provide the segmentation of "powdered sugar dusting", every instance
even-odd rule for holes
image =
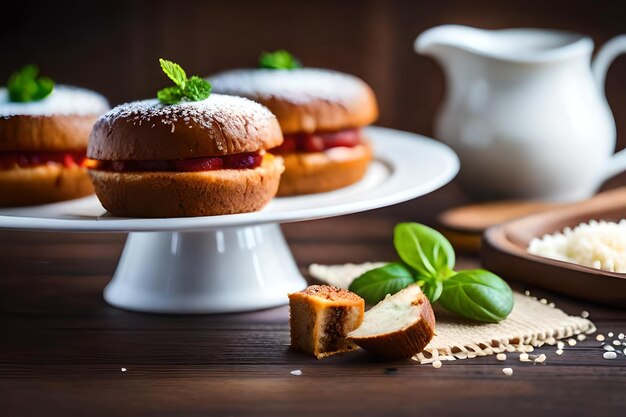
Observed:
[[[240,69],[223,72],[207,78],[212,85],[213,91],[224,94],[239,95],[253,99],[266,100],[274,97],[297,104],[304,104],[316,100],[321,100],[340,103],[353,101],[363,95],[365,82],[355,76],[331,70],[311,68],[288,70],[254,69]]]
[[[103,116],[104,121],[111,123],[117,119],[122,118],[128,122],[138,125],[146,124],[153,128],[159,124],[170,126],[172,134],[175,130],[177,123],[179,128],[181,123],[189,127],[198,126],[213,129],[215,124],[221,126],[231,123],[235,120],[240,120],[242,126],[255,127],[259,129],[265,128],[269,122],[275,120],[275,116],[265,107],[257,103],[244,98],[216,94],[212,94],[207,99],[200,101],[184,101],[180,103],[171,105],[162,104],[156,99],[138,101],[124,104],[116,107]]]
[[[8,92],[6,88],[0,88],[0,117],[7,117],[19,115],[44,116],[59,115],[99,115],[105,112],[110,108],[106,98],[99,94],[89,90],[75,87],[60,85],[56,85],[52,93],[44,99],[36,102],[18,103],[9,101]]]

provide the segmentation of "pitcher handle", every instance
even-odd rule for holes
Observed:
[[[604,44],[596,55],[592,63],[592,71],[597,85],[600,90],[604,91],[605,78],[609,67],[613,60],[622,53],[626,53],[626,35],[620,35],[611,39]]]
[[[592,72],[596,83],[603,96],[604,95],[605,81],[607,72],[614,59],[621,54],[626,53],[626,35],[620,35],[611,39],[603,45],[592,62]],[[614,155],[609,164],[604,178],[609,178],[620,173],[626,169],[626,148]]]

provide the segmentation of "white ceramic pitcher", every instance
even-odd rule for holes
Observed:
[[[604,45],[590,65],[593,43],[589,37],[567,32],[531,29],[484,30],[454,25],[444,25],[427,30],[415,40],[415,49],[418,53],[431,55],[443,66],[447,82],[447,95],[435,125],[435,135],[458,152],[462,165],[460,176],[461,186],[472,196],[479,199],[535,199],[565,201],[584,199],[593,194],[604,180],[626,169],[626,150],[613,155],[616,141],[615,123],[604,95],[604,82],[607,69],[616,56],[626,51],[626,35],[618,36]]]

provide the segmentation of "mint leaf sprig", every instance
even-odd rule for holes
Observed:
[[[48,77],[38,77],[39,69],[34,65],[30,64],[25,66],[11,75],[8,81],[7,87],[9,100],[13,102],[28,102],[39,101],[51,94],[54,88],[54,81]]]
[[[380,301],[388,294],[392,294],[413,283],[417,283],[432,303],[439,302],[443,307],[464,317],[483,322],[497,322],[506,318],[513,309],[513,294],[511,288],[498,276],[488,271],[480,269],[454,272],[455,254],[451,244],[445,237],[435,230],[417,223],[401,223],[394,228],[394,245],[402,262],[393,262],[365,273],[352,282],[349,289],[364,298],[367,303],[374,304]]]
[[[200,101],[209,97],[211,92],[211,84],[207,81],[195,75],[188,78],[183,68],[179,65],[171,61],[160,58],[159,61],[163,72],[173,81],[175,85],[161,89],[157,93],[157,97],[161,103],[168,104],[175,104],[180,102],[185,99],[191,101]]]
[[[259,59],[259,67],[267,69],[295,69],[303,67],[301,63],[297,58],[295,58],[292,54],[285,50],[277,50],[273,52],[263,52]]]

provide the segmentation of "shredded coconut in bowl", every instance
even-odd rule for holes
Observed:
[[[582,223],[573,229],[567,227],[561,232],[533,239],[528,246],[528,253],[554,259],[571,262],[611,272],[626,273],[626,218],[618,223],[592,220],[588,223]]]

